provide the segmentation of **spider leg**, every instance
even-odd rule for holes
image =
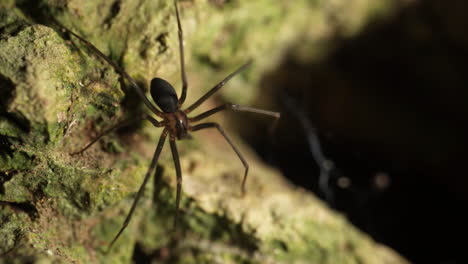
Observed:
[[[261,114],[271,116],[277,119],[281,117],[279,112],[275,112],[249,107],[237,105],[235,104],[228,103],[223,105],[222,105],[207,111],[189,119],[190,122],[196,122],[208,117],[216,113],[221,111],[228,110],[243,112],[249,112]]]
[[[181,70],[182,88],[182,92],[180,97],[178,103],[179,106],[183,104],[186,98],[188,84],[187,81],[185,66],[184,54],[183,41],[183,32],[180,20],[179,12],[176,0],[174,0],[174,4],[176,12],[177,23],[178,29],[179,49],[180,58]]]
[[[188,114],[205,101],[216,92],[220,89],[232,78],[239,73],[247,68],[252,62],[251,60],[250,60],[235,71],[226,77],[220,82],[217,84],[210,90],[189,107],[184,110],[185,113]]]
[[[109,245],[107,252],[109,252],[112,247],[117,240],[128,225],[132,217],[137,204],[143,193],[146,185],[150,177],[152,172],[156,166],[158,160],[165,142],[166,137],[168,132],[165,128],[161,135],[157,146],[150,165],[147,172],[134,200],[131,208],[121,228],[117,234]]]
[[[176,211],[174,219],[174,231],[176,228],[179,215],[180,201],[181,196],[182,178],[180,162],[176,144],[175,139],[170,139],[171,152],[172,152],[175,167],[176,171],[177,182],[176,203]]]
[[[158,121],[154,118],[148,115],[145,116],[147,120],[151,122],[155,127],[162,127],[164,126],[164,122],[162,121],[160,122]]]
[[[106,130],[100,134],[92,140],[84,147],[78,151],[71,153],[70,154],[70,155],[74,155],[83,153],[85,151],[104,136],[114,131],[123,127],[125,127],[137,122],[145,119],[149,119],[155,126],[162,126],[162,124],[153,118],[144,114],[134,119],[129,119],[117,124]]]
[[[216,128],[229,144],[237,155],[238,157],[241,161],[245,169],[245,171],[242,182],[241,187],[242,196],[244,196],[246,192],[245,187],[246,182],[249,168],[249,166],[246,160],[224,131],[220,125],[216,123],[208,122],[210,123],[204,123],[193,126],[191,129],[194,132],[202,129],[211,128]]]
[[[160,117],[163,117],[163,113],[156,108],[148,99],[145,95],[144,91],[130,75],[122,68],[121,68],[115,63],[111,60],[98,49],[94,45],[77,34],[73,32],[64,26],[60,24],[56,21],[54,21],[62,30],[72,35],[77,38],[102,59],[112,66],[114,69],[116,71],[129,81],[145,104],[153,113]]]

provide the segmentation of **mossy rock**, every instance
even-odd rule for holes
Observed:
[[[123,86],[118,74],[77,40],[60,31],[51,18],[82,35],[129,72],[144,88],[153,76],[163,77],[179,87],[178,49],[174,9],[171,1],[11,1],[0,2],[0,263],[119,263],[160,261],[170,263],[407,263],[389,249],[376,243],[353,227],[340,215],[332,212],[311,194],[290,184],[275,170],[264,165],[244,146],[240,147],[251,166],[246,197],[239,197],[242,165],[230,148],[215,131],[197,134],[194,140],[178,142],[184,180],[183,187],[182,214],[177,232],[173,232],[175,174],[169,148],[165,148],[158,167],[159,175],[149,185],[132,221],[110,253],[106,253],[107,246],[120,227],[146,171],[160,131],[146,123],[109,135],[81,155],[70,155],[107,127],[145,110],[130,87]],[[322,21],[320,34],[326,34],[323,10],[317,1],[261,1],[180,1],[185,37],[190,84],[188,101],[195,99],[239,65],[251,58],[256,62],[254,67],[233,79],[222,95],[228,100],[246,104],[255,97],[255,87],[262,73],[279,61],[289,44],[301,38],[301,28],[306,29],[309,21]],[[362,10],[360,17],[367,17],[369,10]],[[356,22],[352,32],[364,22]]]

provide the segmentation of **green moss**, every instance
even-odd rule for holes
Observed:
[[[17,151],[13,151],[14,150],[10,146],[10,149],[11,153],[1,153],[0,156],[0,167],[4,170],[18,170],[31,168],[34,162],[32,157],[26,153]]]

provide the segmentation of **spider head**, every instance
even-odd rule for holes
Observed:
[[[150,92],[153,100],[162,111],[166,113],[172,113],[178,111],[178,101],[176,92],[172,85],[168,82],[160,78],[152,78],[150,86]]]

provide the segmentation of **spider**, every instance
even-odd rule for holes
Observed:
[[[144,91],[128,73],[111,60],[88,41],[73,32],[62,25],[59,25],[65,33],[67,32],[78,39],[101,58],[108,63],[122,76],[129,82],[136,91],[140,98],[153,114],[162,119],[161,121],[147,114],[143,114],[136,118],[125,121],[110,128],[96,137],[80,150],[70,155],[80,154],[87,150],[87,149],[105,135],[119,128],[128,126],[132,123],[139,121],[146,120],[150,121],[154,126],[163,128],[160,138],[148,169],[131,207],[122,226],[109,245],[109,251],[128,225],[131,219],[137,204],[143,193],[146,185],[152,173],[155,169],[167,136],[169,141],[175,168],[177,181],[176,194],[176,209],[173,226],[176,228],[178,220],[182,185],[182,176],[179,155],[175,141],[191,137],[189,132],[195,132],[203,129],[214,128],[221,134],[236,154],[244,166],[244,173],[241,185],[242,196],[246,194],[245,186],[249,169],[249,165],[238,149],[233,143],[219,124],[213,122],[209,122],[193,125],[193,123],[204,119],[214,114],[224,110],[258,113],[279,119],[280,113],[227,103],[219,106],[193,117],[186,116],[199,106],[220,89],[232,78],[250,65],[252,61],[249,61],[227,76],[191,105],[184,109],[181,108],[186,98],[188,85],[185,68],[183,41],[183,33],[178,10],[177,1],[174,0],[174,5],[177,22],[180,61],[182,85],[182,94],[178,97],[173,86],[168,82],[160,78],[152,78],[150,85],[150,93],[153,100],[159,108],[159,109],[154,106],[145,95]]]

